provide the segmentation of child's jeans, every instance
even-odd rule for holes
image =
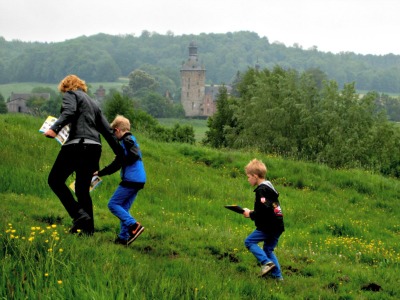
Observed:
[[[134,188],[130,187],[124,187],[120,185],[118,187],[109,201],[108,206],[109,209],[114,215],[120,219],[120,229],[119,238],[125,240],[129,238],[129,233],[128,231],[129,227],[137,222],[135,218],[129,213],[130,208],[135,200],[138,193],[139,189]]]
[[[282,233],[275,234],[269,233],[265,233],[256,229],[245,239],[245,245],[248,249],[256,258],[261,264],[266,264],[264,263],[272,262],[275,264],[275,268],[272,269],[271,274],[274,277],[278,278],[282,278],[281,269],[277,258],[273,252],[278,243],[279,238]],[[258,245],[258,243],[264,241],[263,250]]]

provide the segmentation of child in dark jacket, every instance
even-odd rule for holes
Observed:
[[[274,253],[274,249],[277,245],[280,236],[284,230],[283,216],[278,198],[279,194],[274,187],[271,182],[265,179],[267,171],[265,164],[259,160],[253,159],[245,168],[246,175],[250,184],[256,187],[255,191],[255,201],[253,210],[244,207],[243,217],[250,218],[255,222],[256,229],[246,238],[245,245],[253,254],[262,266],[260,277],[269,274],[274,278],[278,280],[283,280],[280,266],[277,258]],[[262,249],[257,244],[262,241],[264,244]]]
[[[121,169],[121,182],[109,201],[108,208],[114,215],[120,219],[120,231],[115,241],[118,244],[129,245],[143,232],[144,228],[129,212],[132,205],[136,198],[139,191],[144,187],[146,180],[146,174],[142,158],[142,154],[136,139],[130,131],[130,123],[128,119],[123,116],[118,115],[110,125],[124,150],[124,157],[118,157],[117,155],[112,163],[94,174],[99,176],[110,175]]]

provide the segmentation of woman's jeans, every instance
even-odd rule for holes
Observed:
[[[281,233],[276,234],[270,233],[265,233],[261,231],[256,229],[245,239],[245,245],[248,249],[256,258],[261,264],[266,264],[264,263],[273,262],[276,266],[271,270],[271,274],[273,277],[280,278],[282,277],[281,269],[277,258],[274,253],[274,249],[277,245]],[[260,242],[264,242],[263,248],[259,247],[258,244]]]
[[[101,154],[101,145],[95,144],[86,144],[79,143],[62,146],[48,177],[48,183],[50,187],[60,200],[71,218],[76,219],[79,215],[78,211],[82,209],[92,218],[91,223],[88,227],[88,231],[94,231],[93,210],[92,201],[89,190],[93,173],[99,169],[99,162]],[[66,180],[75,171],[75,194],[78,200],[76,201],[70,189],[66,184]]]
[[[119,238],[125,240],[129,239],[129,227],[137,222],[135,218],[129,213],[130,208],[135,200],[138,193],[139,189],[131,187],[126,187],[119,185],[109,201],[108,207],[112,214],[113,214],[120,219],[120,229]]]

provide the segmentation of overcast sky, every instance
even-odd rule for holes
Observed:
[[[110,1],[88,0],[70,0],[66,1],[48,0],[0,0],[0,35],[8,41],[14,40],[48,42],[58,42],[78,37],[83,35],[90,36],[101,32],[113,35],[133,34],[139,36],[143,30],[165,34],[169,31],[176,35],[189,34],[235,32],[245,30],[255,32],[261,37],[267,37],[270,43],[279,42],[289,46],[296,44],[305,49],[316,46],[319,51],[338,53],[343,52],[382,55],[391,53],[400,55],[399,31],[400,27],[400,0],[225,0],[200,0],[196,1],[174,0],[114,0]]]

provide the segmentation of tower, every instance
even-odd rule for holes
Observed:
[[[181,77],[181,102],[185,112],[185,117],[189,117],[204,116],[204,107],[203,107],[205,95],[205,77],[206,69],[199,63],[198,58],[197,51],[197,47],[194,42],[191,42],[189,46],[189,57],[186,62],[183,63],[180,71]]]

